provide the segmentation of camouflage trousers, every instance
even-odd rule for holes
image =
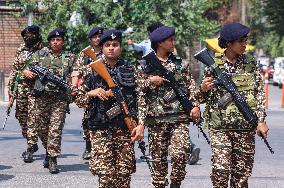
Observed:
[[[90,141],[90,131],[88,125],[87,112],[88,111],[84,110],[84,113],[82,121],[83,137],[85,139],[83,140]]]
[[[28,97],[26,96],[21,96],[16,99],[16,106],[15,110],[16,110],[15,114],[16,120],[17,118],[21,127],[23,137],[26,138],[27,138],[27,128],[28,110],[29,105],[28,102]]]
[[[90,137],[92,145],[90,164],[90,170],[93,175],[98,175],[99,179],[99,188],[130,188],[131,174],[136,172],[136,164],[134,152],[134,145],[130,143],[130,134],[128,130],[124,130],[120,128],[115,128],[112,130],[98,130],[90,132]]]
[[[61,149],[62,130],[63,130],[66,114],[66,110],[68,105],[66,101],[59,99],[54,96],[44,96],[40,97],[36,97],[35,105],[32,109],[32,112],[28,120],[28,147],[32,146],[35,142],[37,135],[39,136],[45,149],[47,150],[48,154],[52,157],[56,157],[60,155]]]
[[[15,114],[16,120],[17,118],[21,127],[23,137],[26,139],[27,139],[27,130],[28,128],[27,123],[28,119],[29,109],[31,109],[34,104],[35,100],[34,97],[28,96],[28,91],[29,91],[26,83],[20,83],[18,86],[17,94],[16,99],[16,106],[15,110],[16,110]],[[36,139],[36,140],[35,144],[37,142],[37,138]]]
[[[178,123],[172,124],[163,123],[165,124],[161,124],[153,125],[148,127],[149,135],[150,139],[149,145],[150,153],[154,162],[152,162],[153,166],[152,183],[156,188],[164,188],[168,183],[167,177],[168,169],[168,165],[167,158],[169,152],[171,159],[172,170],[170,176],[171,182],[179,184],[184,180],[186,173],[185,169],[187,162],[189,158],[190,145],[189,140],[189,124],[184,124]]]
[[[211,160],[212,162],[212,167],[211,180],[214,188],[228,188],[229,177],[230,179],[230,188],[248,188],[248,179],[251,175],[253,166],[255,150],[255,131],[246,132],[234,131],[229,131],[223,132],[214,130],[210,130],[209,133],[211,142],[212,154]]]

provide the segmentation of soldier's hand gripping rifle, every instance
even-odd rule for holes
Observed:
[[[227,74],[223,73],[209,53],[208,49],[205,48],[193,56],[207,66],[212,68],[215,75],[217,79],[218,84],[222,85],[230,94],[240,112],[241,112],[246,120],[256,128],[258,125],[258,118],[256,114],[250,107],[245,100],[240,94],[238,91],[236,86],[229,76]],[[261,136],[272,155],[274,153],[273,149],[272,149],[267,140],[262,134]]]
[[[46,68],[44,67],[39,66],[39,65],[32,64],[30,65],[29,66],[29,70],[37,74],[37,80],[35,81],[35,85],[33,91],[35,95],[40,95],[42,94],[44,90],[44,86],[47,82],[51,82],[52,83],[56,86],[65,94],[70,94],[72,91],[72,89],[66,82],[63,78],[56,75],[55,75]]]
[[[169,80],[169,82],[167,84],[173,89],[176,96],[178,100],[181,104],[184,111],[188,114],[190,113],[193,107],[193,105],[191,101],[189,100],[188,96],[182,89],[182,88],[175,78],[173,72],[172,72],[168,70],[162,65],[160,61],[157,57],[154,51],[151,51],[151,52],[144,56],[143,55],[143,59],[147,62],[151,62],[151,66],[159,71],[165,79]],[[195,123],[202,134],[206,140],[209,145],[210,145],[210,143],[209,139],[206,134],[202,128],[199,123]]]
[[[97,59],[96,54],[92,51],[91,47],[87,47],[82,51],[95,62],[90,63],[89,65],[92,69],[96,71],[96,72],[107,84],[111,91],[110,93],[109,91],[109,95],[114,96],[117,101],[119,104],[122,113],[124,118],[124,121],[128,128],[130,132],[130,135],[133,131],[133,130],[137,125],[136,121],[134,120],[129,112],[128,107],[122,94],[120,87],[117,86],[112,78],[109,73],[104,63],[105,61],[103,58]],[[153,172],[149,159],[146,156],[145,152],[146,150],[144,141],[140,141],[139,143],[138,141],[139,147],[140,149],[145,158],[151,173]]]

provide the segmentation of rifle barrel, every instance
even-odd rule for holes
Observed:
[[[3,131],[5,128],[6,123],[9,115],[7,115],[4,121],[2,128]]]

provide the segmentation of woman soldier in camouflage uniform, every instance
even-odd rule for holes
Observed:
[[[214,78],[210,77],[205,77],[202,82],[200,89],[204,97],[203,102],[206,102],[206,108],[204,114],[205,124],[209,126],[212,152],[212,167],[211,180],[214,188],[227,188],[230,176],[230,187],[237,188],[241,188],[248,187],[248,179],[251,175],[253,166],[255,149],[255,128],[246,121],[232,100],[226,101],[227,92],[224,87],[214,84]],[[231,23],[223,27],[220,32],[219,46],[226,49],[223,54],[216,54],[215,58],[215,62],[221,69],[225,73],[231,76],[232,79],[241,95],[245,98],[249,106],[256,112],[258,119],[257,133],[267,138],[268,128],[265,121],[265,96],[261,74],[254,60],[251,56],[244,54],[247,42],[247,36],[250,30],[249,28],[238,23]],[[206,74],[211,75],[211,70],[206,70]]]
[[[173,91],[171,87],[166,84],[169,81],[162,77],[161,71],[155,69],[151,66],[151,62],[146,62],[142,67],[143,71],[138,72],[138,77],[137,81],[138,89],[138,119],[140,125],[147,125],[150,139],[150,151],[153,161],[153,165],[152,184],[157,188],[163,188],[168,185],[167,175],[168,171],[168,166],[167,161],[168,151],[170,151],[172,167],[171,177],[171,188],[176,188],[180,187],[182,181],[185,177],[186,173],[185,169],[189,156],[189,150],[190,146],[189,141],[189,118],[198,121],[200,117],[199,103],[196,99],[196,94],[198,93],[195,89],[195,83],[190,74],[186,66],[177,57],[172,54],[175,48],[175,28],[166,26],[162,26],[153,31],[150,36],[152,47],[161,63],[165,68],[174,73],[175,78],[180,84],[193,104],[193,108],[189,114],[185,113],[176,97],[168,100],[165,98]]]
[[[123,115],[115,110],[118,104],[116,99],[108,96],[107,91],[109,88],[105,81],[95,72],[94,72],[86,76],[77,96],[76,100],[77,106],[87,106],[88,110],[87,120],[90,130],[91,148],[90,171],[95,175],[99,175],[99,188],[129,188],[130,186],[131,176],[136,170],[133,140],[143,140],[144,125],[140,125],[135,128],[131,134],[123,120]],[[137,111],[135,86],[134,69],[126,60],[119,59],[122,49],[121,43],[122,37],[122,33],[117,30],[109,30],[104,32],[100,40],[100,45],[102,46],[103,54],[105,58],[105,64],[111,76],[115,82],[120,88],[127,104],[130,114],[135,118]]]
[[[72,83],[73,87],[77,88],[78,87],[79,79],[84,80],[85,76],[92,72],[90,67],[89,66],[91,59],[88,57],[82,52],[81,52],[76,62],[76,66],[78,70],[72,72],[71,77],[72,75]],[[89,160],[91,157],[91,144],[89,130],[88,126],[87,113],[86,108],[84,108],[84,113],[82,121],[83,137],[86,142],[85,150],[82,155],[83,160]],[[95,27],[89,32],[88,37],[90,40],[90,46],[95,53],[98,58],[102,53],[101,47],[99,44],[100,39],[101,35],[103,32],[103,28],[99,27]]]

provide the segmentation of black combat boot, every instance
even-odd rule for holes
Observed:
[[[23,158],[23,159],[25,163],[29,163],[33,162],[33,152],[32,152],[28,150],[24,153]]]
[[[91,157],[91,142],[90,141],[86,141],[86,148],[82,156],[83,159],[85,160],[89,160]]]
[[[47,151],[45,157],[45,158],[43,162],[43,167],[45,168],[49,168],[49,160],[50,158]]]
[[[35,144],[33,145],[34,149],[33,147],[34,152],[38,151],[38,149],[39,149],[37,144]],[[24,151],[22,154],[23,159],[24,157],[25,156],[27,151]]]
[[[170,188],[180,188],[180,184],[176,183],[171,183],[170,186]]]
[[[59,169],[57,167],[57,157],[49,157],[49,171],[51,174],[55,174],[59,173]]]
[[[199,161],[200,149],[201,148],[194,148],[191,153],[190,157],[189,162],[190,165],[194,165]]]
[[[33,162],[33,153],[37,151],[38,149],[38,148],[37,144],[35,144],[33,145],[28,147],[27,151],[26,151],[22,154],[24,159],[25,164],[26,163],[30,163]]]
[[[22,154],[23,159],[24,157],[25,156],[27,151],[24,151]]]

